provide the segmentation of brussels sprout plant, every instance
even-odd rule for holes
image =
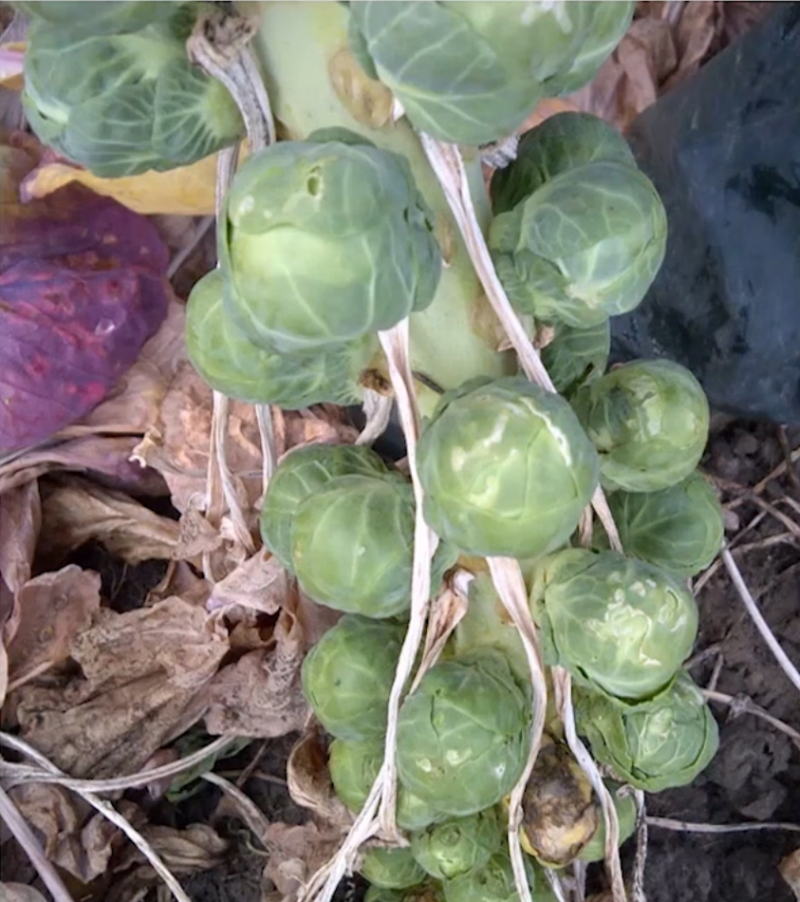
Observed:
[[[301,412],[272,422],[302,420],[309,405],[371,402],[370,389],[396,392],[408,444],[393,467],[365,445],[312,443],[292,449],[296,431],[275,429],[282,455],[268,472],[258,520],[262,541],[302,603],[317,602],[344,614],[307,653],[300,682],[313,719],[331,738],[327,765],[333,790],[371,839],[397,845],[361,851],[370,902],[516,902],[526,874],[534,902],[557,898],[541,868],[603,857],[600,785],[560,721],[571,709],[550,690],[568,685],[564,668],[574,683],[576,724],[598,761],[631,786],[656,791],[692,781],[714,755],[718,730],[700,692],[681,669],[697,637],[698,607],[682,580],[710,564],[723,539],[720,506],[697,468],[707,440],[710,410],[693,374],[668,360],[632,360],[607,372],[612,318],[641,303],[665,257],[666,209],[620,133],[584,112],[554,115],[524,133],[509,165],[494,168],[488,190],[482,165],[505,156],[541,99],[576,90],[591,81],[631,23],[632,2],[366,2],[248,4],[258,28],[249,51],[225,45],[232,66],[249,60],[251,98],[225,73],[220,82],[190,62],[185,41],[205,36],[211,4],[17,3],[32,21],[25,65],[25,107],[36,135],[70,159],[108,177],[176,168],[249,138],[248,156],[229,179],[220,154],[216,268],[197,281],[188,299],[184,332],[189,360],[210,389],[241,401]],[[637,808],[629,792],[614,793],[622,841],[632,831]],[[396,764],[396,836],[387,805]],[[253,127],[254,109],[276,129]],[[246,530],[256,525],[253,508],[242,512]],[[353,440],[343,415],[335,434]],[[258,410],[265,449],[271,431]],[[216,456],[224,480],[224,441]]]

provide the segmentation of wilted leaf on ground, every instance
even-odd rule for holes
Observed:
[[[278,615],[271,636],[267,634],[262,647],[249,651],[233,663],[225,667],[214,677],[208,690],[209,707],[205,717],[206,730],[212,734],[230,734],[260,738],[276,737],[301,729],[309,711],[301,690],[300,671],[305,652],[303,631],[295,614],[298,598],[290,594]],[[218,623],[224,620],[224,610],[217,612]],[[233,625],[231,640],[233,644],[235,629]]]
[[[69,438],[90,434],[143,434],[150,425],[156,421],[163,398],[180,362],[186,358],[184,338],[185,305],[171,293],[166,316],[157,333],[146,342],[132,367],[118,379],[105,399],[84,417],[58,433],[58,438]]]
[[[5,902],[46,902],[45,897],[34,888],[25,884],[0,882],[0,898]]]
[[[28,581],[18,592],[19,624],[12,641],[7,646],[9,666],[9,684],[14,685],[67,660],[76,637],[91,624],[93,614],[99,610],[101,580],[98,574],[71,564],[56,572],[45,573]]]
[[[42,507],[42,545],[48,560],[58,560],[90,540],[98,540],[114,556],[133,564],[153,559],[172,559],[175,555],[179,534],[179,526],[175,520],[160,516],[122,493],[108,490],[79,477],[62,477],[57,484],[45,491]]]
[[[297,902],[307,880],[334,855],[342,841],[342,834],[339,830],[309,822],[295,826],[278,822],[271,824],[266,837],[271,853],[264,874],[276,886],[277,894],[268,896],[286,902]]]
[[[205,824],[193,824],[184,829],[146,823],[139,832],[159,856],[170,871],[178,877],[187,875],[199,870],[205,870],[220,864],[230,845],[213,828]],[[145,886],[160,880],[140,851],[129,844],[115,862],[115,870],[119,872],[138,864],[136,872],[125,877],[126,883]]]
[[[19,627],[20,619],[19,592],[29,579],[40,528],[41,508],[37,482],[34,481],[0,495],[0,705],[4,702],[9,680],[9,658],[7,650]]]
[[[207,603],[207,609],[212,612],[235,606],[239,606],[268,614],[274,614],[283,606],[290,592],[290,577],[280,563],[265,550],[261,550],[246,561],[220,581],[215,584]]]
[[[195,499],[205,497],[213,400],[212,392],[188,362],[183,362],[179,366],[163,400],[156,425],[146,435],[137,452],[150,465],[161,471],[170,488],[173,504],[180,512],[197,506]],[[232,401],[228,426],[227,457],[237,485],[252,509],[262,490],[261,452],[259,435],[253,405]],[[255,511],[251,514],[255,525]]]
[[[336,794],[330,776],[326,749],[317,730],[311,729],[305,732],[292,749],[287,764],[287,781],[291,797],[296,804],[312,811],[314,815],[333,828],[337,828],[345,833],[354,820],[353,815]]]
[[[87,884],[106,872],[113,853],[124,841],[121,831],[106,818],[96,812],[75,793],[54,784],[25,783],[12,788],[9,793],[20,812],[41,838],[45,855],[53,864]],[[118,811],[137,826],[144,822],[144,817],[135,804],[124,800],[114,804]]]
[[[134,450],[141,440],[138,436],[115,436],[89,435],[46,446],[17,455],[0,466],[0,495],[52,471],[60,470],[91,474],[94,479],[111,487],[141,495],[163,496],[167,491],[161,474],[152,468],[144,468],[137,462],[131,460]]]
[[[149,608],[119,614],[104,608],[98,612],[95,624],[76,638],[70,651],[81,672],[56,681],[43,679],[26,685],[8,696],[9,707],[14,709],[23,737],[64,770],[75,776],[107,777],[135,773],[155,751],[186,731],[203,716],[209,704],[208,687],[230,645],[224,627],[208,619],[203,609],[174,596]]]
[[[793,892],[797,900],[800,900],[800,848],[799,848],[782,859],[779,866],[780,873]]]
[[[70,186],[46,198],[23,205],[4,198],[0,219],[0,353],[5,367],[0,387],[0,449],[5,453],[38,443],[79,418],[103,399],[119,376],[132,365],[146,340],[157,331],[166,314],[167,296],[165,274],[169,255],[152,224],[114,201],[94,194],[81,186]]]

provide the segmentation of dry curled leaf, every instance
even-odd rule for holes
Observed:
[[[287,761],[287,780],[290,796],[296,804],[312,811],[314,815],[333,829],[338,828],[344,834],[353,822],[353,815],[336,794],[330,776],[327,751],[318,731],[313,728],[305,732],[294,746]]]
[[[60,560],[63,555],[91,540],[97,540],[106,547],[111,554],[132,564],[155,559],[170,559],[175,557],[179,536],[179,527],[176,521],[160,516],[124,494],[102,488],[81,477],[65,477],[45,493],[42,505],[42,544],[49,560]]]
[[[301,690],[300,674],[305,648],[302,628],[294,612],[297,600],[290,595],[278,615],[268,645],[247,652],[233,663],[223,668],[214,678],[208,690],[209,708],[204,720],[206,728],[210,734],[229,734],[259,738],[276,737],[300,729],[307,717],[308,709]],[[222,614],[218,612],[217,617],[222,621]]]
[[[18,592],[19,624],[15,635],[7,650],[9,663],[9,682],[12,687],[49,668],[62,663],[69,657],[73,643],[80,632],[89,627],[94,613],[99,610],[101,578],[98,574],[71,564],[56,572],[43,574],[28,581]]]
[[[0,495],[52,471],[68,471],[91,474],[92,478],[114,488],[142,495],[164,496],[166,486],[161,476],[156,470],[142,467],[140,463],[130,460],[135,448],[140,441],[138,436],[121,436],[89,435],[32,450],[8,460],[0,466]]]
[[[783,878],[790,887],[797,900],[800,900],[800,848],[799,848],[782,859],[779,866],[779,870]]]
[[[293,826],[278,822],[271,824],[266,838],[270,849],[270,858],[265,870],[265,875],[275,886],[283,902],[297,902],[308,879],[333,856],[340,844],[342,837],[338,829],[321,826],[313,822]]]
[[[208,611],[218,611],[230,607],[237,606],[274,615],[283,605],[290,593],[290,577],[280,563],[265,550],[261,550],[243,563],[215,585],[207,602]]]
[[[105,608],[99,611],[94,626],[80,634],[72,644],[71,655],[81,671],[76,675],[30,683],[10,695],[23,737],[64,770],[75,776],[108,777],[133,773],[140,769],[152,754],[197,722],[207,710],[209,685],[230,645],[223,626],[208,619],[202,608],[173,596],[149,608],[118,614]]]
[[[113,854],[123,843],[122,831],[101,814],[96,812],[77,795],[55,784],[28,783],[12,788],[9,793],[20,812],[41,838],[46,857],[54,864],[85,884],[106,873]],[[118,811],[136,825],[145,820],[136,805],[124,800],[115,804]]]
[[[4,902],[46,902],[45,897],[34,888],[24,884],[16,883],[0,882],[0,899]]]
[[[19,591],[29,579],[40,528],[41,511],[38,484],[34,481],[0,495],[0,706],[5,699],[9,680],[9,659],[7,650],[18,629],[20,620]]]

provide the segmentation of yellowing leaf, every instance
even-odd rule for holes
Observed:
[[[30,173],[23,185],[25,198],[43,198],[71,182],[78,181],[98,194],[111,197],[134,211],[145,215],[158,214],[208,215],[213,213],[216,176],[216,155],[211,155],[191,165],[164,172],[149,171],[140,175],[112,179],[98,177],[87,171],[61,162],[45,163]]]

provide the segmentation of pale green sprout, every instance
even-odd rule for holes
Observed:
[[[709,406],[702,387],[689,370],[669,360],[638,360],[615,368],[581,388],[572,400],[575,411],[600,455],[601,482],[606,489],[621,489],[631,492],[654,492],[674,485],[689,476],[699,463],[706,444],[709,426]]]
[[[550,376],[557,391],[561,394],[569,397],[579,386],[599,377],[606,371],[610,350],[610,325],[607,319],[597,325],[579,328],[560,323],[555,323],[553,339],[541,351],[541,359]]]
[[[225,294],[226,310],[255,343],[284,352],[317,352],[390,327],[431,303],[441,273],[441,256],[434,234],[433,217],[417,188],[406,157],[380,149],[356,134],[341,129],[316,133],[303,142],[285,141],[269,146],[248,158],[235,176],[225,202],[225,214],[219,233],[218,250],[231,290]]]
[[[718,727],[699,689],[685,672],[681,672],[668,692],[641,710],[626,711],[591,693],[580,693],[576,700],[577,729],[588,738],[594,758],[611,768],[619,778],[639,789],[654,792],[691,783],[709,764],[718,749]]]
[[[306,656],[302,669],[302,685],[304,694],[318,720],[331,735],[346,740],[380,739],[385,733],[389,697],[405,631],[403,625],[347,614],[327,631]]]
[[[405,889],[421,883],[426,877],[425,872],[415,860],[409,848],[382,848],[374,847],[369,849],[364,853],[360,869],[361,874],[373,885],[386,889]]]
[[[402,481],[400,474],[391,472],[377,454],[368,447],[316,443],[293,450],[281,460],[269,483],[260,515],[260,532],[265,545],[287,569],[293,570],[291,555],[292,533],[298,508],[301,502],[317,493],[340,475],[365,475]]]
[[[502,208],[515,200],[514,206],[494,216],[487,239],[499,278],[516,309],[546,322],[561,322],[580,328],[601,324],[607,317],[627,313],[641,302],[662,264],[666,247],[667,223],[664,207],[652,183],[638,170],[622,139],[606,124],[585,114],[560,113],[525,134],[515,161],[495,176],[501,183],[494,191]]]
[[[633,793],[629,790],[625,792],[621,791],[622,786],[612,784],[608,786],[617,816],[619,832],[619,842],[620,846],[633,835],[636,827],[637,813],[636,801]],[[578,859],[588,862],[599,862],[605,858],[605,842],[606,834],[604,817],[598,818],[598,826],[591,838],[577,855]]]
[[[397,765],[400,784],[439,811],[454,816],[470,815],[496,804],[509,792],[522,773],[530,746],[531,695],[519,684],[502,655],[489,649],[455,660],[441,661],[426,673],[415,692],[404,700],[399,713],[397,735]]]
[[[359,402],[364,394],[359,382],[378,346],[376,336],[367,335],[334,349],[313,354],[281,354],[253,344],[224,311],[225,278],[221,269],[215,269],[199,280],[193,288],[187,301],[185,331],[186,347],[191,362],[201,376],[213,389],[233,398],[248,402],[277,405],[284,409],[301,409],[320,403],[347,405]]]
[[[722,547],[724,535],[724,518],[722,508],[713,487],[702,474],[695,472],[680,483],[657,492],[647,493],[614,492],[608,499],[623,547],[627,553],[683,577],[692,577],[710,565]]]
[[[591,80],[630,19],[630,3],[608,3],[610,15],[599,16],[595,3],[441,2],[411,3],[382,1],[350,3],[350,45],[367,73],[389,87],[415,128],[447,142],[477,145],[499,140],[518,129],[543,96],[556,94]]]
[[[367,475],[339,476],[298,505],[291,540],[291,553],[293,568],[302,589],[311,599],[340,611],[379,618],[391,617],[406,612],[410,606],[413,557],[415,507],[411,484]],[[445,571],[455,562],[456,554],[446,541],[438,546],[432,563],[431,592],[435,595]]]
[[[335,791],[340,800],[354,813],[360,812],[378,775],[384,756],[384,748],[382,742],[374,740],[349,742],[334,738],[329,750],[329,771]],[[400,785],[398,789],[396,816],[398,827],[408,831],[417,831],[445,818],[428,804]]]
[[[128,33],[87,34],[79,22],[74,29],[36,18],[31,25],[25,57],[25,87],[23,102],[29,123],[39,139],[99,176],[114,177],[139,174],[148,170],[163,171],[190,164],[240,140],[245,128],[234,100],[221,83],[189,64],[185,44],[203,4],[175,4],[171,16],[164,18],[164,9],[154,12],[152,23]],[[141,4],[145,6],[168,8],[172,4]]]
[[[513,871],[507,848],[494,854],[483,868],[444,882],[444,892],[445,902],[519,902]],[[531,859],[525,857],[525,867],[533,902],[556,902],[556,898],[540,868]]]
[[[425,424],[417,450],[417,466],[425,495],[424,514],[432,529],[465,553],[484,556],[497,555],[524,558],[545,554],[565,543],[576,528],[582,512],[597,486],[598,463],[596,454],[567,401],[519,376],[490,381],[478,378],[443,396],[430,421]]]
[[[160,3],[146,2],[119,2],[119,0],[92,2],[90,6],[85,2],[59,2],[55,0],[44,2],[37,0],[16,0],[11,5],[29,17],[43,20],[49,24],[75,32],[79,31],[94,35],[121,34],[137,31],[156,21],[161,21],[171,16],[175,5],[165,2]]]
[[[433,825],[411,836],[411,851],[415,859],[427,874],[439,880],[450,880],[482,868],[486,865],[493,854],[500,850],[505,831],[494,807],[466,817],[448,820],[440,824]]]
[[[649,699],[666,689],[692,649],[698,626],[697,606],[691,593],[674,577],[650,565],[614,552],[597,553],[582,549],[571,549],[552,555],[537,568],[531,593],[531,604],[535,619],[540,626],[546,663],[568,669],[575,681],[611,698],[612,703],[622,705]]]

